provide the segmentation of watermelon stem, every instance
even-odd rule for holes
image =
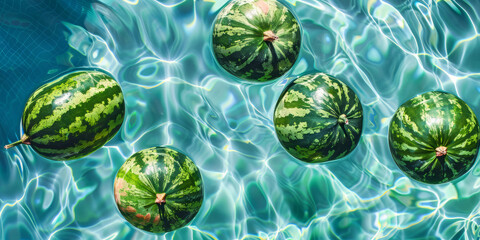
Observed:
[[[156,198],[155,203],[161,205],[166,203],[166,193],[162,193],[160,194],[156,194]]]
[[[441,146],[439,148],[438,146],[435,150],[436,152],[436,156],[439,157],[447,155],[447,147]]]
[[[263,32],[263,40],[267,42],[272,42],[278,39],[279,37],[274,34],[271,30],[270,30]]]
[[[341,114],[338,119],[337,122],[342,125],[344,124],[348,125],[349,123],[349,121],[346,115],[347,114]]]
[[[163,193],[159,194],[156,194],[156,198],[155,203],[157,204],[159,211],[159,215],[161,219],[164,219],[165,212],[166,194],[167,193]]]
[[[31,144],[30,141],[30,137],[25,134],[23,134],[23,137],[22,135],[21,140],[15,142],[4,146],[5,149],[8,149],[16,146],[21,144],[25,144],[29,145]]]

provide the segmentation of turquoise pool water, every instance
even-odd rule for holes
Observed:
[[[458,95],[480,116],[480,1],[415,1],[391,0],[283,1],[298,17],[303,27],[302,50],[296,65],[285,77],[266,84],[252,84],[234,79],[216,64],[211,49],[210,36],[214,19],[227,0],[105,0],[101,3],[60,1],[0,0],[0,102],[3,111],[0,115],[0,144],[4,145],[21,137],[20,121],[23,107],[30,93],[59,72],[81,66],[95,66],[111,72],[121,84],[125,95],[127,116],[120,132],[101,149],[83,159],[67,162],[54,162],[41,157],[28,146],[0,151],[0,239],[466,239],[480,239],[480,166],[477,162],[464,177],[447,184],[429,185],[410,180],[396,166],[388,150],[387,134],[390,118],[400,104],[420,93],[432,90],[443,90]],[[276,139],[272,119],[275,104],[282,90],[293,77],[314,70],[323,71],[341,79],[357,92],[364,108],[364,126],[362,139],[354,152],[343,159],[325,164],[305,164],[289,156]],[[123,219],[114,202],[113,183],[116,173],[126,158],[139,150],[159,145],[170,146],[181,150],[197,164],[204,179],[205,197],[201,210],[189,226],[167,234],[155,235],[135,229]]]

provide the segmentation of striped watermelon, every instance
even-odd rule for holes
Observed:
[[[199,170],[193,162],[188,157],[181,153],[171,149],[163,147],[154,147],[139,151],[128,158],[119,170],[115,179],[114,187],[115,201],[121,213],[126,219],[129,222],[136,227],[149,232],[160,233],[172,231],[182,227],[189,223],[197,214],[203,202],[203,188],[201,175]]]
[[[6,146],[8,148],[21,144],[28,144],[40,155],[53,160],[71,160],[86,156],[101,147],[115,135],[123,123],[125,112],[124,101],[122,91],[118,83],[109,75],[103,72],[95,70],[82,70],[68,73],[40,87],[29,97],[23,113],[22,122],[24,133],[21,140]]]
[[[362,106],[356,94],[344,83],[332,77],[322,73],[303,75],[290,83],[281,95],[274,112],[274,124],[277,136],[280,142],[287,151],[296,158],[309,163],[324,162],[341,158],[353,151],[359,141],[362,132],[363,114]]]
[[[449,93],[435,91],[425,93],[413,98],[401,105],[392,118],[389,129],[389,145],[393,158],[400,169],[409,177],[422,182],[435,184],[447,182],[457,178],[464,174],[472,167],[478,151],[479,137],[479,125],[476,117],[472,110],[464,101]]]
[[[286,73],[294,64],[299,54],[301,43],[301,35],[300,26],[293,14],[282,4],[274,0],[237,0],[230,3],[224,8],[220,12],[215,22],[213,32],[213,52],[218,62],[225,70],[239,78],[261,82],[275,79]]]

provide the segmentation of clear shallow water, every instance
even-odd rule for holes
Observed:
[[[479,2],[438,1],[284,1],[297,15],[303,27],[303,43],[300,58],[292,71],[277,81],[266,84],[251,84],[234,79],[216,64],[211,51],[210,36],[214,17],[227,1],[177,0],[103,1],[111,7],[82,0],[78,4],[65,1],[39,3],[29,0],[0,1],[0,103],[3,109],[0,115],[0,144],[4,145],[21,137],[20,117],[28,95],[52,76],[76,66],[96,66],[111,72],[121,84],[125,95],[127,114],[122,130],[103,148],[83,159],[67,162],[55,162],[42,158],[26,146],[0,152],[0,235],[2,239],[325,239],[411,239],[415,238],[448,239],[479,239],[480,209],[480,166],[478,161],[467,175],[454,182],[440,185],[426,185],[406,178],[395,165],[388,149],[387,135],[389,119],[400,104],[422,92],[441,89],[459,95],[480,117],[480,71]],[[283,88],[294,76],[314,70],[326,72],[344,81],[356,91],[364,107],[364,135],[353,153],[341,160],[325,164],[304,164],[290,157],[279,144],[274,133],[272,116],[275,104]],[[189,226],[165,235],[154,235],[137,230],[127,223],[116,209],[113,197],[113,182],[116,172],[127,157],[139,150],[159,145],[173,146],[191,157],[201,171],[205,185],[205,199],[199,214]]]

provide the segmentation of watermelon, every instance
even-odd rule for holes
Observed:
[[[347,85],[335,78],[323,73],[314,73],[301,76],[288,84],[278,101],[274,113],[274,125],[277,136],[286,151],[296,158],[305,162],[312,163],[329,161],[341,158],[352,152],[359,142],[362,133],[363,115],[362,106],[356,94]]]
[[[436,91],[432,91],[417,96],[402,104],[395,113],[390,123],[388,137],[390,150],[394,160],[400,169],[409,177],[421,182],[433,184],[445,183],[464,175],[473,165],[478,151],[479,137],[479,124],[473,111],[466,103],[453,94]]]
[[[228,72],[237,77],[242,79],[262,82],[275,79],[286,73],[294,64],[299,54],[301,43],[301,33],[300,26],[294,15],[282,4],[274,0],[237,0],[230,3],[220,11],[214,24],[212,43],[214,55],[219,64]]]
[[[187,225],[197,214],[203,202],[203,187],[201,175],[198,169],[192,160],[185,155],[175,150],[164,147],[154,147],[139,151],[128,158],[118,171],[114,184],[114,194],[116,203],[119,210],[126,220],[136,227],[143,230],[156,233],[162,233],[172,231]]]
[[[4,147],[9,148],[21,144],[29,144],[39,154],[49,159],[56,160],[69,160],[81,158],[93,152],[101,147],[115,135],[123,123],[125,112],[123,93],[118,83],[108,74],[102,71],[92,69],[69,72],[38,88],[29,98],[24,109],[22,120],[22,125],[24,133],[20,140]]]

